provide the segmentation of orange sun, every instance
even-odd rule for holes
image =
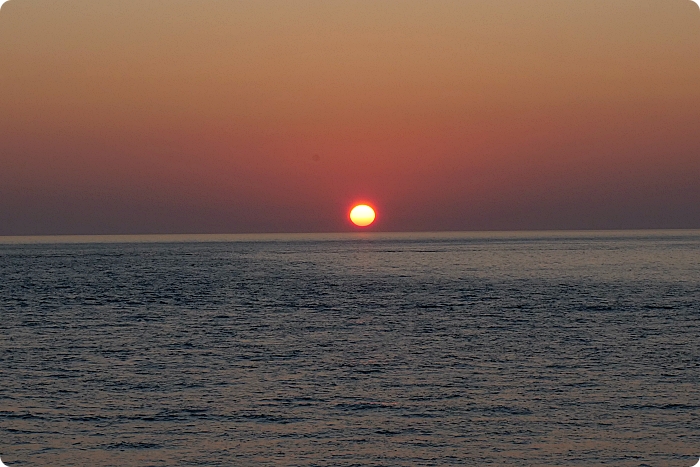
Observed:
[[[350,220],[356,225],[360,227],[364,227],[368,226],[374,222],[376,215],[374,209],[367,205],[362,204],[354,206],[350,212]]]

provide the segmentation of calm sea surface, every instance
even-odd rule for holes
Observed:
[[[692,466],[700,455],[700,231],[659,232],[223,237],[91,238],[0,240],[0,458],[11,466],[485,466]]]

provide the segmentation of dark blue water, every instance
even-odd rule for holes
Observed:
[[[0,457],[11,466],[431,466],[454,465],[542,466],[692,466],[700,455],[700,231],[658,232],[323,236],[196,238],[140,238],[133,241],[47,244],[31,239],[6,239],[0,247]]]

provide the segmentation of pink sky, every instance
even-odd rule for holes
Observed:
[[[375,231],[642,228],[700,228],[700,9],[689,0],[486,1],[406,0],[401,2],[377,0],[260,1],[11,0],[0,9],[0,235],[148,233],[327,232],[352,230],[346,214],[354,200],[370,201],[379,211]]]

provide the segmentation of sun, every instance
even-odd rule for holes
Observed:
[[[376,217],[375,212],[373,208],[364,204],[354,206],[350,212],[350,220],[356,225],[360,227],[364,227],[368,226],[373,223]]]

